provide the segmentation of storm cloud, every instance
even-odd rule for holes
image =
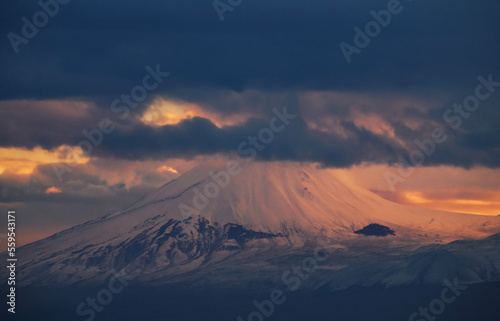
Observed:
[[[300,116],[259,155],[259,159],[276,160],[283,159],[317,161],[329,166],[346,167],[364,162],[395,164],[399,155],[405,155],[413,149],[414,140],[427,138],[435,127],[443,126],[449,138],[423,165],[454,165],[468,168],[476,165],[500,167],[498,96],[493,96],[456,131],[450,130],[442,119],[443,111],[473,92],[478,76],[492,74],[500,80],[498,13],[500,9],[499,1],[401,1],[402,11],[348,64],[339,47],[340,42],[353,43],[356,26],[362,28],[373,18],[369,11],[386,9],[388,1],[266,1],[260,0],[244,1],[221,22],[210,1],[73,1],[59,7],[59,12],[27,43],[20,44],[16,55],[7,35],[11,32],[22,36],[23,16],[30,20],[40,8],[36,1],[8,1],[1,12],[0,30],[4,35],[0,52],[0,103],[2,107],[0,146],[53,149],[64,144],[74,146],[83,139],[82,130],[96,127],[100,119],[107,117],[114,121],[118,129],[105,137],[102,144],[94,149],[92,156],[144,160],[234,152],[240,143],[266,126],[271,109],[288,105]],[[166,97],[197,104],[203,109],[224,115],[241,114],[249,115],[243,123],[219,127],[209,118],[195,117],[173,124],[151,127],[139,119],[154,97]],[[118,121],[109,108],[113,100],[140,83],[146,66],[157,64],[172,74],[128,119]],[[334,97],[318,112],[319,101],[299,102],[301,95],[316,92],[350,93],[372,99],[376,105],[347,104]],[[391,137],[370,128],[360,120],[360,115],[377,116],[391,130]],[[425,107],[381,101],[379,97],[387,95],[425,100]],[[334,118],[338,131],[310,126],[314,122]],[[59,110],[48,102],[65,102]],[[87,107],[71,105],[72,101],[84,103]]]

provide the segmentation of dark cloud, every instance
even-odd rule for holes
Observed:
[[[58,180],[51,165],[39,165],[26,182],[18,175],[7,172],[0,174],[0,203],[7,203],[25,201],[50,202],[59,202],[63,203],[72,202],[87,202],[93,199],[100,198],[104,189],[107,189],[107,183],[95,175],[89,174],[84,172],[81,167],[75,169],[62,186]],[[47,188],[55,186],[65,191],[64,193],[59,193],[49,194],[45,193]],[[93,190],[97,192],[92,193]]]
[[[211,86],[240,90],[245,88],[378,89],[394,88],[408,90],[425,87],[450,87],[460,85],[480,73],[499,69],[498,56],[500,52],[497,14],[500,4],[496,1],[476,1],[402,2],[404,9],[359,56],[355,56],[351,65],[347,64],[339,48],[341,41],[352,43],[355,25],[362,27],[372,18],[368,12],[386,7],[387,1],[289,1],[273,1],[254,0],[245,2],[227,14],[227,19],[221,24],[210,1],[183,2],[175,1],[110,1],[105,4],[97,1],[73,1],[61,7],[59,12],[27,45],[21,45],[19,54],[15,54],[5,36],[0,54],[2,71],[1,82],[7,84],[0,89],[1,98],[47,98],[75,96],[96,96],[116,94],[136,84],[142,75],[144,66],[159,63],[172,73],[172,82],[163,91],[195,86]],[[34,0],[26,4],[11,1],[2,11],[1,32],[20,32],[22,15],[30,18],[39,8]]]
[[[6,204],[17,202],[66,203],[86,203],[114,197],[133,196],[132,199],[137,198],[155,189],[174,177],[172,173],[159,173],[153,168],[149,170],[139,169],[135,170],[136,184],[128,187],[124,183],[127,179],[127,172],[122,169],[121,182],[111,183],[102,177],[104,169],[100,172],[94,168],[99,165],[104,168],[110,164],[104,164],[98,159],[85,164],[80,164],[64,175],[64,179],[59,181],[51,164],[38,165],[30,175],[17,174],[7,171],[0,174],[0,203]],[[47,193],[47,188],[57,188],[61,193]]]
[[[74,1],[59,7],[59,13],[27,44],[20,45],[18,55],[14,53],[7,37],[3,38],[0,50],[0,98],[3,102],[1,113],[0,145],[53,148],[63,144],[76,145],[83,137],[80,130],[94,128],[103,117],[116,118],[108,109],[112,101],[141,82],[147,65],[160,64],[162,70],[169,71],[172,75],[148,97],[165,96],[199,104],[205,109],[224,114],[246,113],[254,117],[236,126],[218,128],[208,119],[196,118],[174,125],[152,128],[137,121],[147,100],[113,133],[106,136],[102,145],[94,149],[93,155],[130,159],[158,159],[168,157],[187,157],[234,151],[239,143],[265,126],[271,108],[288,104],[289,97],[281,97],[281,93],[296,93],[319,90],[378,95],[389,94],[428,97],[443,104],[424,110],[408,105],[402,110],[383,104],[368,108],[358,107],[357,111],[379,115],[393,127],[397,137],[407,144],[427,136],[442,120],[442,112],[452,103],[470,94],[479,75],[500,75],[500,30],[497,17],[500,7],[499,1],[400,1],[405,9],[358,55],[354,55],[352,64],[347,64],[339,47],[341,41],[353,43],[354,26],[362,27],[371,20],[370,11],[384,9],[389,1],[282,1],[246,0],[220,22],[210,1]],[[302,114],[258,156],[263,159],[290,159],[319,161],[331,166],[348,166],[364,162],[394,163],[398,155],[409,152],[392,141],[354,124],[351,107],[333,100],[316,118],[333,115],[338,116],[341,128],[349,133],[348,137],[307,128],[307,106],[299,106]],[[498,110],[479,111],[458,131],[446,131],[451,138],[423,165],[500,166],[498,154]],[[94,106],[78,117],[25,106],[7,106],[10,99],[64,99],[90,102]],[[20,33],[23,16],[30,18],[40,9],[35,1],[8,1],[1,13],[0,31]],[[404,121],[410,117],[424,123],[416,128],[408,126]],[[243,98],[233,98],[236,92]]]
[[[199,155],[212,155],[218,153],[236,153],[239,145],[243,142],[249,141],[249,136],[257,137],[259,132],[264,128],[269,128],[269,120],[256,119],[252,118],[244,124],[219,128],[207,119],[196,117],[174,125],[168,125],[160,127],[136,126],[129,130],[120,130],[105,137],[101,146],[95,147],[95,155],[103,157],[112,157],[128,159],[158,159],[180,157],[193,157]],[[365,161],[384,162],[395,160],[398,150],[389,140],[379,137],[348,122],[342,123],[342,127],[349,133],[349,137],[342,137],[327,133],[310,130],[302,118],[298,116],[281,132],[275,133],[273,141],[268,144],[261,144],[266,147],[257,153],[257,158],[267,160],[288,160],[319,161],[331,166],[345,167]],[[359,146],[353,150],[353,146]]]

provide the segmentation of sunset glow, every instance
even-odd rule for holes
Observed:
[[[57,194],[63,192],[60,189],[53,186],[48,188],[47,189],[45,192],[47,194]]]
[[[56,163],[73,163],[84,164],[89,161],[88,157],[84,156],[83,151],[77,147],[71,148],[65,145],[52,150],[47,150],[37,147],[31,150],[23,148],[0,148],[0,174],[6,171],[8,171],[15,174],[26,175],[32,174],[34,170],[38,165]]]
[[[383,191],[376,191],[376,193],[382,197],[395,202],[432,209],[445,211],[484,215],[496,216],[500,215],[500,195],[498,192],[482,191],[478,190],[470,193],[470,198],[482,193],[481,199],[465,198],[459,198],[465,196],[466,192],[457,190],[452,191],[446,190],[430,192],[424,190],[420,191],[413,190],[409,191],[402,190],[397,192]]]
[[[385,1],[319,0],[99,1],[3,1],[0,23],[4,41],[0,55],[0,219],[0,251],[6,259],[0,277],[4,314],[17,320],[134,321],[178,320],[235,321],[369,320],[374,321],[499,321],[500,274],[500,0]]]
[[[141,120],[144,123],[151,126],[155,126],[174,125],[179,123],[184,120],[192,119],[194,117],[200,117],[208,119],[214,123],[217,127],[230,126],[237,124],[245,120],[246,116],[242,115],[230,116],[226,116],[205,110],[199,106],[195,104],[183,102],[177,102],[160,98],[153,102],[142,115]]]

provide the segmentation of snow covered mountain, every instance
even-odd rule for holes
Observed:
[[[370,262],[359,262],[342,268],[324,277],[320,285],[330,290],[337,290],[346,289],[354,286],[359,287],[365,287],[380,286],[387,287],[417,285],[431,285],[442,284],[444,280],[452,280],[457,279],[460,284],[471,284],[489,282],[500,282],[500,233],[480,240],[457,241],[444,245],[432,245],[423,247],[408,255],[392,256],[381,256]]]
[[[284,162],[256,162],[237,167],[233,164],[227,167],[202,166],[197,167],[123,209],[20,248],[20,279],[27,284],[72,284],[105,278],[114,270],[126,269],[127,273],[139,275],[145,279],[163,279],[198,269],[250,257],[258,258],[290,254],[313,243],[317,235],[325,236],[347,246],[357,244],[401,247],[410,244],[415,248],[427,244],[444,243],[467,238],[481,238],[500,232],[500,217],[493,217],[443,212],[402,205],[388,201],[365,189],[359,187],[333,170],[321,169],[313,165]],[[395,234],[380,238],[353,233],[371,224],[379,224],[392,230]]]

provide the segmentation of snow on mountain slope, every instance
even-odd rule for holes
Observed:
[[[355,286],[360,287],[382,286],[387,287],[397,286],[442,284],[444,280],[451,280],[458,279],[459,284],[470,284],[486,282],[500,282],[500,254],[498,250],[500,233],[486,239],[478,240],[457,241],[444,245],[435,245],[423,247],[409,255],[395,256],[391,257],[383,256],[369,262],[358,263],[348,266],[328,275],[318,287],[325,285],[328,290],[339,290]]]
[[[484,237],[500,231],[500,217],[489,217],[436,211],[392,203],[354,184],[334,171],[317,168],[313,165],[284,162],[256,163],[245,164],[239,174],[230,177],[230,183],[197,214],[187,218],[183,217],[179,208],[180,203],[193,207],[195,191],[203,192],[208,183],[213,183],[212,175],[222,169],[211,166],[197,167],[123,209],[21,248],[19,257],[23,259],[21,273],[26,283],[48,282],[73,283],[92,278],[97,275],[124,268],[131,273],[162,273],[173,274],[199,267],[248,250],[300,247],[309,242],[318,235],[324,235],[337,240],[363,240],[367,237],[352,233],[371,223],[383,224],[396,231],[396,235],[387,237],[398,241],[412,240],[424,244],[440,241],[448,242],[459,239]]]
[[[294,163],[276,162],[274,163],[252,163],[245,166],[243,171],[231,180],[230,184],[202,211],[201,216],[213,221],[224,223],[235,223],[272,232],[279,231],[283,222],[292,223],[305,232],[315,233],[319,230],[331,236],[337,233],[351,232],[373,222],[383,222],[408,228],[419,229],[429,234],[433,232],[455,239],[466,237],[484,237],[499,231],[500,220],[494,217],[442,212],[398,204],[388,201],[365,189],[361,188],[330,170],[318,169],[312,165],[302,165]],[[157,212],[169,211],[169,218],[182,219],[178,206],[181,202],[192,206],[193,192],[194,187],[202,192],[204,186],[211,181],[209,173],[218,169],[202,165],[137,202],[117,215],[132,215],[136,218],[149,218],[148,208]]]

